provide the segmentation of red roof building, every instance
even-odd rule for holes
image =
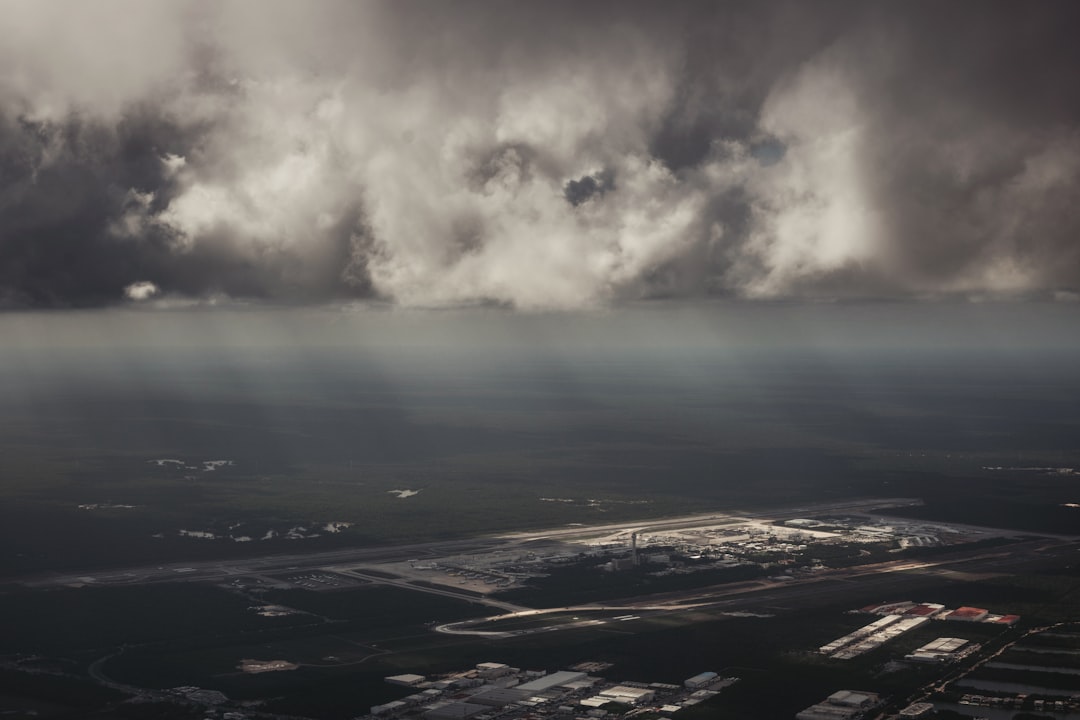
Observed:
[[[944,606],[936,604],[931,604],[923,603],[907,610],[904,614],[910,616],[929,617],[943,610]]]
[[[943,619],[950,620],[976,622],[981,621],[989,615],[989,611],[985,609],[965,606],[963,606],[945,615]]]

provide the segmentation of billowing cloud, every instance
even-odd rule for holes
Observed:
[[[138,302],[145,301],[150,299],[159,294],[160,290],[154,283],[147,281],[138,281],[127,286],[124,290],[124,294],[127,299]]]
[[[716,295],[753,298],[868,297],[1010,294],[1067,297],[1080,289],[1080,92],[1070,78],[1080,56],[1068,30],[1077,13],[1072,3],[695,3],[608,3],[280,2],[76,2],[2,0],[0,67],[0,304],[11,307],[99,305],[160,295],[171,298],[259,298],[292,303],[371,297],[419,307],[496,303],[522,308],[581,308],[641,297]]]

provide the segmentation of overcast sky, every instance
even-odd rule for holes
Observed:
[[[525,310],[592,310],[644,299],[716,298],[759,300],[1002,298],[1072,301],[1080,299],[1080,5],[1075,2],[571,2],[372,1],[0,0],[0,307],[14,309],[266,301],[301,306],[367,299],[407,307],[505,306]]]

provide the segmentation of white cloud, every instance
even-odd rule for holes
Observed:
[[[323,2],[316,3],[102,0],[94,3],[0,0],[0,97],[12,117],[93,119],[112,130],[145,112],[164,119],[175,137],[151,138],[159,187],[132,187],[107,225],[108,235],[148,249],[156,263],[181,265],[190,292],[272,293],[357,279],[377,295],[404,305],[423,306],[493,302],[529,309],[590,307],[648,292],[649,283],[677,264],[689,279],[672,280],[673,291],[694,291],[693,282],[730,294],[764,298],[832,292],[834,278],[886,278],[899,292],[1024,292],[1073,284],[1078,258],[1067,233],[1080,225],[1075,199],[1080,176],[1080,139],[1069,127],[1027,133],[932,92],[918,120],[889,105],[888,92],[875,83],[909,73],[895,33],[852,33],[846,24],[828,44],[805,41],[787,58],[786,33],[800,40],[799,28],[785,28],[758,69],[753,50],[710,45],[688,49],[686,26],[639,9],[609,18],[555,4],[541,12],[504,6],[464,18],[438,4]],[[655,139],[673,116],[679,128],[699,128],[712,149],[697,165],[672,171],[659,159]],[[610,172],[614,183],[576,207],[563,196],[567,182]],[[195,283],[190,278],[215,261],[243,278],[238,292],[226,282]],[[785,149],[767,164],[756,160],[751,141],[765,139]],[[125,288],[125,297],[140,302],[159,294],[155,285],[141,281]],[[785,17],[768,10],[759,28],[754,12],[727,18],[762,30]],[[142,168],[111,191],[113,199],[148,173]],[[43,142],[37,165],[48,167],[52,139]],[[737,75],[752,66],[753,81]]]
[[[124,289],[124,294],[127,299],[136,302],[141,302],[149,300],[159,294],[160,290],[157,285],[149,281],[138,281],[128,285]]]
[[[761,270],[744,276],[744,291],[751,296],[774,296],[790,292],[794,283],[853,265],[873,261],[885,231],[872,197],[868,195],[863,163],[865,138],[862,112],[845,70],[827,56],[803,67],[792,79],[778,84],[763,105],[760,127],[781,141],[786,149],[781,160],[765,167],[759,166],[747,181],[756,217],[749,245],[750,255],[743,260],[760,264]]]

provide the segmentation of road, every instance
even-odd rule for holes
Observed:
[[[959,571],[965,575],[1000,573],[1010,568],[1029,567],[1034,562],[1075,558],[1080,552],[1080,542],[1038,538],[995,549],[960,549],[946,556],[924,561],[900,560],[825,572],[808,578],[783,582],[752,581],[620,600],[615,604],[596,603],[576,606],[539,609],[518,609],[505,614],[439,626],[436,630],[444,633],[502,638],[596,624],[596,620],[573,623],[559,623],[522,630],[508,631],[482,630],[483,623],[554,613],[615,611],[675,613],[693,611],[759,611],[773,609],[794,603],[801,608],[835,603],[876,592],[878,600],[920,599],[915,595],[920,589],[954,579]]]
[[[414,591],[443,596],[487,606],[513,613],[526,612],[532,609],[481,595],[467,594],[456,590],[450,587],[437,587],[430,584],[420,584],[400,578],[394,578],[366,573],[359,569],[342,567],[334,567],[325,569],[347,576],[364,580],[371,583],[388,585]]]

